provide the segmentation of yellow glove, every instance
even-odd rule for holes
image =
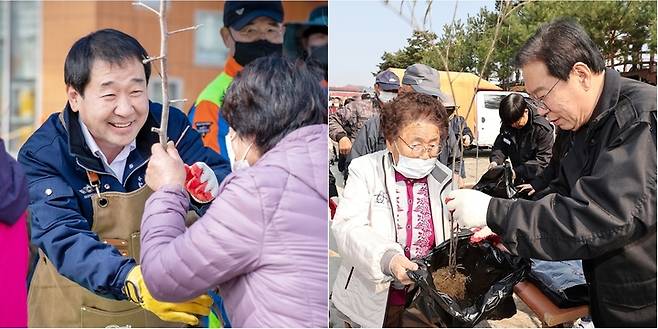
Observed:
[[[154,299],[144,283],[140,265],[137,265],[130,271],[124,284],[123,291],[131,302],[138,304],[143,308],[153,313],[164,321],[184,323],[191,325],[197,325],[199,321],[197,317],[192,314],[204,315],[208,315],[212,304],[212,300],[209,296],[205,294],[186,302],[180,303],[173,303],[161,302]]]

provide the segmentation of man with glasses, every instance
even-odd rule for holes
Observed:
[[[223,20],[225,26],[220,29],[221,38],[228,49],[228,58],[224,66],[224,71],[220,74],[203,90],[190,110],[188,115],[193,127],[202,135],[204,144],[231,160],[232,157],[226,147],[231,145],[226,140],[229,129],[226,121],[219,112],[224,95],[237,73],[241,71],[243,67],[255,59],[273,54],[281,54],[284,32],[283,19],[284,15],[281,1],[226,1],[224,5]]]
[[[501,236],[504,244],[510,252],[521,256],[549,260],[566,260],[581,259],[589,291],[591,316],[596,327],[656,327],[656,319],[656,90],[654,86],[621,77],[614,69],[606,69],[601,53],[581,26],[570,20],[561,19],[544,25],[529,39],[516,56],[517,65],[521,68],[528,92],[535,100],[539,113],[568,134],[568,149],[560,162],[557,177],[548,185],[549,193],[535,201],[492,198],[474,190],[457,190],[449,195],[448,207],[463,228],[487,226]]]

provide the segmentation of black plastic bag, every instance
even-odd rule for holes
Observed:
[[[509,199],[515,197],[517,194],[517,190],[513,183],[512,170],[511,166],[509,162],[505,162],[503,165],[499,165],[488,170],[473,187],[474,190],[480,191],[493,197]]]
[[[588,290],[582,267],[582,263],[580,260],[568,261],[547,261],[532,259],[531,271],[528,276],[547,297],[560,308],[565,308],[589,304],[589,297]]]
[[[475,245],[468,242],[472,233],[461,233],[458,238],[457,251],[457,264],[463,268],[462,273],[466,274],[469,278],[466,285],[466,296],[464,301],[460,302],[445,294],[436,290],[431,273],[448,264],[449,252],[449,240],[434,248],[426,257],[415,261],[419,263],[419,269],[415,271],[409,271],[408,274],[418,287],[412,298],[410,307],[415,307],[434,324],[440,327],[471,327],[483,320],[492,319],[500,319],[513,316],[516,312],[516,308],[511,296],[514,285],[523,279],[530,268],[529,261],[502,251],[493,246],[486,240]]]

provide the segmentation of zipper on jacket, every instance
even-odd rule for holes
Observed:
[[[441,219],[442,223],[443,239],[445,242],[446,238],[445,226],[444,209],[443,200],[440,200],[439,205],[440,203],[441,209]],[[448,186],[452,183],[452,178],[449,178],[445,185],[443,186],[439,192],[439,197],[440,199],[442,194]],[[452,172],[449,174],[452,175]]]
[[[346,290],[347,289],[353,273],[354,269],[354,267],[351,267],[350,274],[349,272],[348,278],[345,285],[344,289]]]
[[[384,175],[385,192],[386,192],[388,199],[390,207],[392,218],[393,224],[393,228],[395,235],[395,241],[397,244],[398,240],[398,233],[397,229],[398,225],[398,218],[396,214],[393,209],[394,209],[391,197],[388,193],[389,189],[386,171],[386,165],[385,163],[387,154],[384,154],[382,158],[382,168]]]

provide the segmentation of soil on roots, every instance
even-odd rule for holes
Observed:
[[[447,267],[443,267],[432,273],[432,276],[435,287],[438,291],[442,292],[454,299],[459,303],[464,301],[466,293],[466,284],[468,279],[466,275],[454,268]]]

